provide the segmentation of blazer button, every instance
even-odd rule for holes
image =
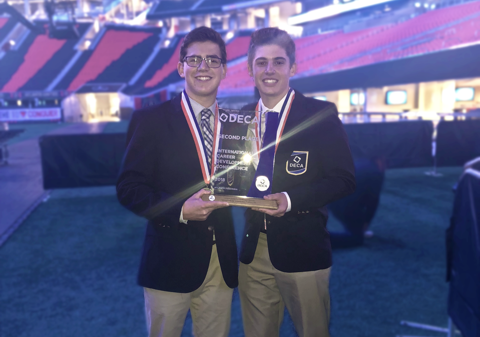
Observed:
[[[271,221],[267,221],[267,224],[271,224]]]
[[[208,230],[211,231],[213,231],[214,227],[212,226],[208,226]]]

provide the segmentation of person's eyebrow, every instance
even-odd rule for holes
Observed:
[[[254,60],[256,61],[261,60],[261,61],[268,60],[268,59],[264,57],[260,57]],[[286,60],[286,58],[282,57],[274,57],[273,60]]]
[[[217,55],[213,54],[214,55],[208,55],[205,57],[211,57],[222,58]]]

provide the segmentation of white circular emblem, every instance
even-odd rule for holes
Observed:
[[[258,176],[256,179],[255,185],[258,190],[264,192],[262,191],[266,191],[269,188],[270,184],[270,183],[269,179],[265,176]]]
[[[215,200],[215,196],[214,195],[210,195],[209,198],[210,201],[214,201]]]

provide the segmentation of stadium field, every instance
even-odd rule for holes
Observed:
[[[133,215],[118,204],[113,187],[55,190],[49,199],[38,207],[0,249],[1,292],[0,297],[0,336],[30,337],[77,336],[146,336],[142,289],[136,285],[136,276],[144,230],[144,220]],[[427,168],[388,170],[379,208],[371,228],[375,235],[360,248],[335,250],[331,279],[331,336],[336,337],[351,337],[394,336],[398,334],[415,335],[419,331],[398,325],[401,319],[446,327],[448,285],[445,281],[445,230],[449,223],[453,200],[452,187],[461,173],[461,167],[441,168],[442,178],[433,178],[422,174]],[[234,292],[230,337],[243,337],[238,293]],[[295,336],[293,325],[287,315],[282,326],[281,337]],[[241,209],[235,209],[237,233],[241,233]],[[191,320],[187,319],[182,336],[191,336]],[[342,229],[333,217],[328,225],[331,230]]]

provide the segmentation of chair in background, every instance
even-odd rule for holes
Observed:
[[[450,222],[450,226],[446,231],[447,271],[447,281],[450,282],[448,301],[448,327],[444,328],[406,321],[400,323],[406,326],[444,333],[449,337],[453,337],[456,333],[460,333],[464,337],[480,337],[480,157],[465,164],[463,174],[454,188],[455,196],[453,212]],[[400,337],[415,337],[413,336],[396,336]]]
[[[377,158],[370,159],[364,158],[354,160],[356,180],[356,191],[352,194],[330,204],[329,210],[342,224],[345,229],[345,232],[330,232],[331,245],[333,249],[342,248],[348,248],[363,245],[365,234],[377,210],[380,198],[380,195],[385,175],[385,160]]]

